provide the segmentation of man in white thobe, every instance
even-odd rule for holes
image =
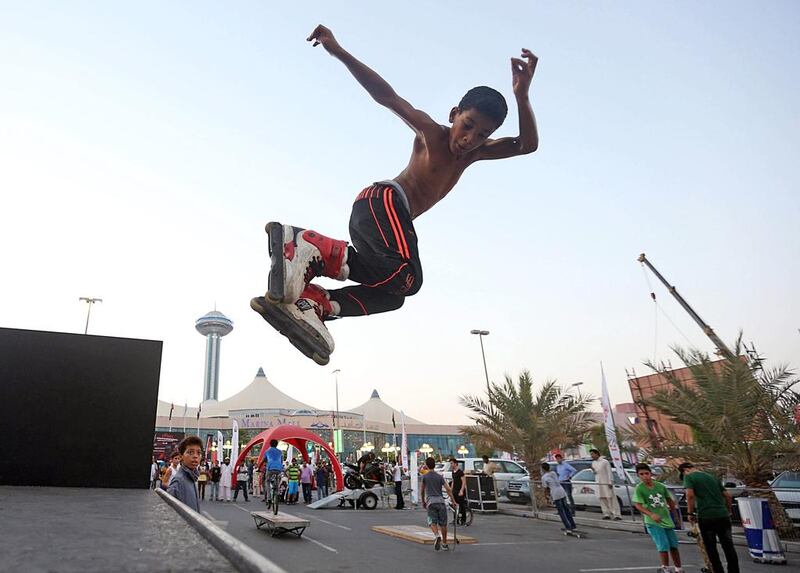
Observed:
[[[600,456],[600,451],[593,449],[589,451],[593,460],[592,465],[598,492],[598,497],[604,520],[621,520],[620,509],[614,490],[614,477],[611,465],[608,461]]]
[[[225,458],[223,463],[220,467],[221,471],[220,486],[220,499],[231,503],[231,497],[232,475],[233,467],[228,458]]]

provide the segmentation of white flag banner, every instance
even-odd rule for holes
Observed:
[[[419,479],[417,463],[417,458],[416,453],[411,457],[410,462],[410,474],[411,496],[411,500],[414,504],[418,503],[419,497]]]
[[[222,463],[224,456],[224,452],[223,447],[224,443],[223,439],[223,435],[221,431],[217,431],[217,443],[215,455],[216,459],[220,463]]]
[[[232,422],[231,457],[231,464],[235,465],[239,455],[239,429],[237,421],[234,419]]]
[[[404,413],[405,412],[401,411],[401,445],[402,467],[405,471],[409,471],[408,447],[407,440],[407,436],[406,432],[405,423]]]
[[[624,480],[625,476],[620,449],[617,441],[614,421],[608,392],[606,379],[601,362],[602,392],[601,400],[603,412],[606,438],[613,463],[616,472],[619,477]]]

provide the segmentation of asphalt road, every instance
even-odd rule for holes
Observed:
[[[231,534],[291,572],[327,572],[364,571],[366,566],[388,571],[396,570],[389,564],[392,559],[402,560],[402,570],[449,572],[490,571],[525,572],[535,570],[556,573],[581,573],[657,571],[658,556],[650,539],[647,535],[587,528],[588,536],[582,539],[565,537],[555,523],[502,515],[476,514],[473,525],[458,530],[479,539],[475,545],[461,545],[453,552],[434,552],[433,547],[390,537],[370,530],[373,525],[425,525],[425,513],[422,509],[400,511],[389,509],[364,510],[342,509],[311,510],[299,505],[281,507],[281,511],[310,520],[311,524],[300,539],[290,535],[273,538],[265,531],[256,529],[250,511],[263,510],[264,506],[251,498],[249,503],[202,502],[201,510]],[[681,554],[687,572],[699,572],[702,561],[695,544],[681,544]],[[752,563],[745,548],[738,548],[742,573],[763,573],[768,566]],[[800,572],[799,558],[789,555],[790,566],[779,568],[781,572]]]

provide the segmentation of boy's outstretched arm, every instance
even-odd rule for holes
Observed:
[[[322,45],[328,53],[342,62],[376,102],[389,109],[397,115],[413,130],[419,134],[424,134],[427,130],[438,129],[439,125],[427,114],[414,108],[409,102],[400,97],[388,83],[374,71],[354,57],[340,46],[329,29],[322,25],[318,25],[306,41],[313,41],[313,46]]]
[[[500,159],[534,152],[538,149],[539,139],[536,121],[529,99],[529,88],[539,59],[527,49],[523,49],[521,54],[524,59],[512,58],[512,85],[518,109],[520,135],[516,137],[507,137],[488,141],[478,149],[477,160]]]

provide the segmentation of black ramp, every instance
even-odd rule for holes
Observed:
[[[135,488],[148,488],[162,349],[162,342],[155,341],[0,328],[0,485],[17,485]]]

